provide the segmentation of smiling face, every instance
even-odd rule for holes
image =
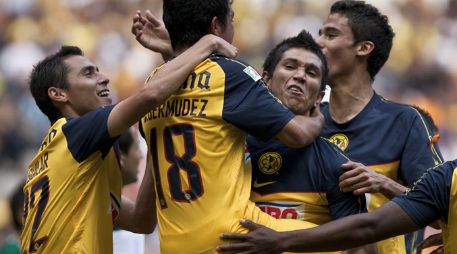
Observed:
[[[332,84],[331,80],[341,75],[343,75],[356,65],[357,46],[354,43],[353,33],[348,23],[348,18],[345,16],[338,13],[330,14],[325,22],[319,32],[319,36],[316,41],[321,48],[326,57],[329,70],[329,85]]]
[[[110,105],[113,101],[109,98],[110,92],[108,88],[109,79],[99,71],[97,66],[84,56],[75,55],[67,58],[64,61],[69,70],[67,76],[67,80],[68,86],[66,90],[68,102],[66,103],[80,116],[88,112],[104,106]]]
[[[320,86],[322,77],[322,63],[318,56],[311,52],[302,48],[290,48],[284,52],[274,70],[273,75],[267,75],[266,80],[267,84],[270,88],[275,96],[282,101],[284,105],[296,114],[306,115],[312,108],[316,102],[322,99],[323,94],[320,90]]]

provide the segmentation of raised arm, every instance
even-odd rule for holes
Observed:
[[[115,106],[109,116],[108,121],[108,132],[112,138],[119,135],[136,122],[149,111],[160,105],[173,93],[181,86],[196,65],[203,61],[210,53],[216,50],[222,51],[230,57],[234,57],[237,53],[236,48],[221,38],[214,35],[204,35],[198,42],[174,59],[164,64],[156,74],[148,80],[146,86],[134,95],[124,100]]]

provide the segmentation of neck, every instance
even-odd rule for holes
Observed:
[[[333,120],[338,123],[344,123],[349,121],[356,117],[370,101],[374,93],[370,76],[366,71],[358,73],[353,73],[350,75],[343,76],[336,78],[330,80],[331,88],[329,103],[330,114]]]
[[[176,47],[178,48],[174,49],[174,53],[176,57],[177,56],[179,55],[189,48],[190,47]]]

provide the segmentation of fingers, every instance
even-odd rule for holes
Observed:
[[[422,242],[418,244],[417,249],[420,250],[430,247],[440,245],[443,243],[442,240],[442,234],[440,233],[429,236],[427,239],[426,239],[422,241]]]
[[[224,233],[220,235],[220,239],[225,240],[234,240],[243,241],[247,239],[247,234],[228,233]]]
[[[145,14],[146,20],[153,24],[156,28],[156,26],[160,26],[162,25],[162,21],[155,17],[150,10],[146,10]]]
[[[238,251],[243,251],[248,249],[249,247],[250,246],[246,243],[229,243],[231,244],[227,244],[219,246],[216,247],[216,251],[220,253]]]
[[[430,253],[431,254],[444,254],[445,252],[444,251],[444,247],[442,246]]]
[[[348,161],[348,162],[341,165],[341,168],[345,170],[349,170],[354,169],[360,166],[361,164],[362,166],[362,164],[351,161]]]
[[[243,219],[240,220],[242,226],[243,226],[251,231],[255,230],[262,227],[264,226],[255,223],[249,220]]]

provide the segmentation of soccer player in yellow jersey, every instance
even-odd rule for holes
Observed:
[[[51,126],[29,167],[25,186],[24,227],[21,237],[21,253],[112,253],[112,233],[113,219],[121,227],[134,231],[148,231],[156,221],[149,211],[154,208],[150,200],[153,195],[153,188],[143,188],[140,197],[144,196],[135,208],[126,203],[119,215],[121,191],[121,176],[112,146],[118,136],[150,110],[159,105],[172,93],[176,90],[195,66],[214,50],[221,50],[233,57],[237,50],[225,41],[215,36],[207,35],[180,56],[164,65],[160,71],[148,81],[148,85],[136,94],[115,105],[111,105],[109,82],[108,78],[100,72],[97,66],[84,56],[78,47],[64,46],[58,52],[47,57],[36,65],[31,75],[30,88],[37,105],[50,120]],[[136,37],[140,42],[148,37],[147,30]]]
[[[443,230],[444,254],[457,254],[457,248],[457,196],[457,159],[439,165],[426,171],[422,177],[405,193],[393,199],[373,212],[346,217],[309,230],[301,230],[279,233],[267,228],[248,221],[242,221],[243,225],[254,231],[247,235],[239,235],[229,234],[224,236],[225,239],[240,240],[244,242],[225,245],[218,248],[220,252],[228,251],[253,254],[258,253],[267,254],[280,253],[284,251],[329,251],[353,247],[413,231],[439,220]]]
[[[244,164],[244,146],[247,133],[265,140],[276,138],[289,146],[301,147],[311,142],[317,135],[321,126],[320,117],[296,116],[281,104],[271,95],[258,74],[252,67],[228,58],[221,54],[213,54],[197,66],[178,91],[159,107],[151,111],[141,119],[141,127],[142,133],[146,140],[153,165],[157,202],[158,219],[162,253],[215,253],[215,248],[219,241],[219,234],[226,231],[237,232],[246,232],[239,223],[239,216],[246,217],[278,230],[283,230],[310,226],[306,222],[294,220],[277,220],[260,211],[249,199],[250,194],[251,172]],[[233,38],[233,13],[229,0],[165,0],[163,16],[165,25],[169,33],[173,51],[178,55],[206,34],[212,33],[230,42]],[[318,115],[317,107],[310,111]]]

